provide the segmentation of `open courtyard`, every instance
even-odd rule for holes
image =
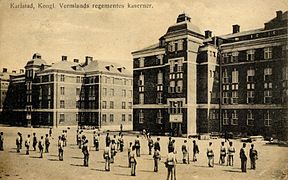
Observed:
[[[92,130],[84,130],[85,135],[88,137],[90,145],[89,167],[83,167],[83,156],[82,151],[76,146],[76,128],[68,129],[68,144],[64,150],[64,161],[59,161],[58,157],[57,138],[62,132],[62,128],[53,129],[50,148],[50,153],[45,153],[43,159],[39,158],[40,156],[39,150],[33,151],[30,146],[30,155],[25,155],[25,147],[23,147],[20,153],[16,153],[16,147],[15,142],[18,130],[23,136],[23,144],[28,134],[36,133],[38,139],[48,133],[49,129],[45,128],[2,127],[0,127],[0,131],[4,132],[4,151],[0,151],[0,179],[55,179],[114,179],[144,179],[166,179],[167,173],[164,163],[167,153],[167,149],[168,137],[161,136],[161,155],[162,157],[158,173],[153,172],[153,160],[152,155],[148,155],[148,151],[147,140],[141,136],[141,155],[138,159],[135,177],[130,176],[130,168],[128,168],[127,149],[129,142],[134,142],[136,135],[135,131],[131,133],[124,132],[124,139],[125,143],[124,152],[118,152],[116,156],[115,163],[111,165],[111,172],[104,171],[103,149],[104,149],[106,133],[100,133],[100,151],[96,151],[92,146]],[[242,173],[240,167],[239,151],[242,145],[241,140],[232,140],[236,151],[234,159],[234,167],[218,164],[219,159],[220,143],[224,139],[200,140],[196,140],[200,151],[197,162],[192,162],[192,139],[188,140],[190,151],[190,164],[183,164],[181,148],[183,142],[185,138],[174,138],[176,142],[177,160],[178,162],[176,167],[177,179],[183,180],[194,179],[288,179],[288,151],[287,147],[280,147],[276,145],[266,145],[265,141],[253,142],[258,153],[259,160],[256,163],[256,170],[250,170],[250,163],[249,158],[247,164],[247,173]],[[207,164],[206,150],[210,141],[213,142],[213,147],[215,155],[215,164],[214,168],[209,168]],[[249,142],[245,150],[249,152],[250,146]],[[110,136],[119,133],[117,132],[110,132]],[[157,136],[153,136],[154,143]],[[228,142],[224,145],[228,146]]]

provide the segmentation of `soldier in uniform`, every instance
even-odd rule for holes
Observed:
[[[49,153],[50,139],[48,135],[49,134],[46,134],[45,141],[45,153]]]
[[[258,153],[256,149],[254,149],[254,144],[251,144],[251,148],[250,149],[249,154],[251,165],[251,169],[255,170],[256,168],[256,161],[258,158]]]
[[[241,164],[241,168],[242,172],[247,172],[247,168],[246,167],[247,163],[246,148],[245,150],[246,146],[246,143],[243,143],[243,146],[240,150],[240,154]]]
[[[26,153],[26,155],[29,155],[30,141],[30,135],[29,133],[25,141]]]
[[[195,140],[193,140],[193,162],[197,161],[197,154],[199,154],[199,149],[198,145],[197,145]]]
[[[219,162],[221,163],[218,163],[222,165],[225,164],[226,150],[225,145],[224,147],[224,142],[221,142],[220,153],[220,157]]]
[[[0,134],[0,151],[4,151],[4,136],[2,131]]]
[[[33,137],[32,144],[34,151],[36,151],[37,141],[36,133],[33,133]]]
[[[187,164],[188,160],[189,153],[188,155],[189,150],[188,152],[187,140],[184,140],[184,144],[182,146],[183,162],[183,164]]]
[[[105,171],[110,171],[110,161],[111,153],[110,148],[111,147],[107,146],[104,148],[103,157],[105,160]]]
[[[207,149],[208,165],[209,167],[213,167],[214,165],[214,153],[212,147],[212,142],[209,142],[209,147]]]
[[[137,162],[136,155],[137,157],[136,153],[137,155],[135,144],[133,147],[132,145],[132,150],[130,154],[131,171],[131,176],[136,176],[136,168]]]
[[[44,144],[44,138],[42,135],[38,143],[38,147],[40,152],[40,158],[43,158],[43,154]]]
[[[136,149],[136,153],[137,157],[140,157],[140,142],[139,135],[137,135],[137,139],[136,137],[134,145]]]
[[[19,153],[21,148],[20,147],[20,143],[21,137],[20,136],[20,132],[16,133],[18,134],[16,140],[16,144],[17,152]]]
[[[160,151],[158,149],[154,151],[153,160],[154,158],[154,172],[158,172],[158,166],[159,162],[161,159]]]
[[[229,166],[233,166],[234,161],[235,147],[234,149],[233,144],[231,140],[229,143],[228,151],[228,155],[227,164]]]
[[[119,141],[120,145],[120,149],[119,147],[121,153],[122,151],[123,153],[124,145],[124,141],[123,134],[121,134],[120,137]]]
[[[167,180],[169,180],[170,175],[171,176],[171,180],[176,180],[176,165],[177,161],[175,155],[173,151],[170,151],[172,150],[171,148],[168,154],[167,157],[165,164],[166,167],[168,172],[167,176]]]
[[[151,135],[148,135],[148,141],[149,155],[153,154],[152,153],[153,143],[153,138],[152,140]]]
[[[131,167],[130,156],[130,155],[132,151],[132,144],[134,143],[130,142],[129,144],[128,151],[128,167],[130,168]]]
[[[88,167],[89,157],[89,152],[88,139],[85,139],[85,140],[82,147],[82,152],[84,156],[84,166]]]
[[[63,161],[64,151],[64,144],[63,140],[61,136],[59,136],[58,139],[58,150],[59,154],[58,152],[59,160],[62,161]]]

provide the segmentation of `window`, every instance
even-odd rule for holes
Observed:
[[[182,114],[182,112],[183,102],[181,101],[169,101],[169,108],[168,110],[169,114]]]
[[[163,73],[161,72],[159,72],[157,76],[157,84],[163,84]]]
[[[126,97],[126,90],[124,88],[122,91],[122,97]]]
[[[247,70],[247,82],[254,82],[255,70],[254,69],[251,69]]]
[[[168,91],[170,93],[175,93],[175,81],[170,81],[170,85]]]
[[[63,82],[65,81],[65,76],[66,75],[62,74],[60,76],[60,81]]]
[[[183,50],[183,40],[179,40],[177,44],[178,45],[177,49],[180,51]],[[176,47],[176,44],[175,45]]]
[[[110,114],[110,122],[113,122],[114,120],[114,114]]]
[[[110,101],[110,109],[114,109],[114,102],[112,101]]]
[[[102,122],[106,122],[107,120],[107,115],[106,114],[102,114]]]
[[[183,85],[183,81],[182,80],[178,80],[177,83],[176,92],[178,93],[182,93]]]
[[[132,102],[128,102],[128,109],[132,109]]]
[[[223,92],[223,98],[222,96],[223,100],[223,104],[229,104],[229,99],[228,92]]]
[[[247,89],[250,90],[254,90],[255,88],[255,84],[253,83],[248,83],[247,85]]]
[[[238,83],[238,72],[235,68],[232,72],[232,83]]]
[[[132,121],[132,114],[128,114],[128,121]]]
[[[288,67],[283,67],[282,70],[282,80],[286,80],[287,82],[288,78]]]
[[[65,114],[61,113],[60,116],[59,122],[60,124],[65,122]]]
[[[140,86],[144,86],[144,75],[142,73],[139,77],[138,85]]]
[[[272,57],[272,47],[266,47],[268,48],[264,48],[264,59],[271,59]]]
[[[268,82],[270,83],[264,83],[264,89],[272,89],[272,82]]]
[[[223,84],[229,83],[229,80],[228,73],[227,69],[224,69],[223,74],[223,78],[222,76],[223,80]]]
[[[247,125],[250,126],[254,126],[254,121],[253,114],[251,110],[249,110],[247,114]]]
[[[139,58],[139,67],[144,67],[144,58]]]
[[[224,110],[223,115],[223,125],[228,125],[229,124],[229,120],[227,110]]]
[[[80,88],[76,88],[76,96],[79,96],[81,91]]]
[[[238,58],[239,52],[232,52],[231,62],[238,62]]]
[[[234,125],[238,125],[238,115],[236,110],[235,109],[232,113],[232,119],[231,124]]]
[[[65,91],[64,87],[60,87],[60,93],[61,95],[65,95]]]
[[[253,104],[254,102],[254,91],[247,91],[247,103],[249,104]]]
[[[144,114],[143,110],[140,110],[139,115],[139,122],[140,124],[144,123]]]
[[[107,96],[107,88],[103,88],[103,96]]]
[[[124,114],[122,114],[122,121],[125,121],[126,119],[126,115]]]
[[[128,93],[128,97],[132,97],[132,90],[129,90]]]
[[[140,93],[139,96],[139,104],[144,104],[144,93]]]
[[[43,99],[42,98],[42,91],[43,93],[41,86],[39,89],[39,100]],[[1,93],[4,94],[4,92]]]
[[[265,68],[264,71],[264,81],[272,81],[272,68]]]
[[[77,76],[76,79],[76,83],[80,83],[80,76]]]
[[[102,109],[106,109],[107,107],[107,103],[108,102],[104,101],[102,103]]]
[[[269,103],[267,104],[272,103],[272,90],[265,90],[264,93],[264,103]]]
[[[182,72],[183,70],[183,64],[182,59],[177,59],[179,60],[170,60],[170,73],[177,72]]]
[[[158,124],[162,124],[162,120],[163,118],[161,110],[158,110],[157,115],[156,123]]]
[[[232,99],[231,103],[234,104],[238,104],[238,91],[232,91]]]
[[[269,110],[265,112],[267,113],[264,114],[264,125],[267,126],[271,126],[271,122],[272,120],[271,115]]]
[[[163,94],[162,92],[158,92],[157,94],[157,98],[156,103],[161,104],[162,104]]]
[[[122,109],[126,109],[126,102],[122,102]]]
[[[65,108],[65,101],[64,100],[60,100],[60,108]]]
[[[246,60],[249,61],[254,61],[255,59],[255,50],[248,50],[246,56]]]

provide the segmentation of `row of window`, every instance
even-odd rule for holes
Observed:
[[[122,97],[132,97],[132,90],[130,90],[122,89]],[[115,89],[114,88],[110,88],[109,95],[110,96],[115,96]],[[107,94],[107,88],[103,88],[102,94],[103,96],[107,96],[108,92]]]
[[[231,94],[228,92],[223,92],[222,101],[223,104],[238,104],[238,98],[239,100],[238,91],[232,91],[231,96],[232,97],[228,96]],[[272,103],[272,90],[264,90],[264,97],[263,101],[265,104],[269,104]],[[248,104],[252,104],[255,103],[255,91],[253,90],[248,90],[247,93],[247,102]]]
[[[132,109],[132,102],[127,102],[129,103],[123,102],[121,104],[121,108],[124,109],[129,108],[127,109]],[[102,109],[108,109],[107,102],[108,101],[103,101],[102,104]],[[114,101],[110,101],[109,105],[109,109],[114,109]]]
[[[173,52],[182,51],[184,47],[184,40],[178,40],[176,41],[172,41],[168,43],[168,50],[169,52]]]
[[[129,115],[125,114],[122,114],[121,117],[121,121],[124,122],[128,120],[128,121],[132,121],[132,114],[127,114]],[[107,114],[102,114],[102,122],[107,122]],[[110,122],[114,122],[114,114],[109,114],[109,120]]]
[[[160,110],[158,110],[156,119],[155,120],[157,124],[162,124],[163,122],[163,118],[162,111]],[[144,114],[143,110],[140,110],[139,115],[139,123],[142,124],[143,124],[145,120],[144,117],[145,117]]]
[[[237,110],[233,110],[230,118],[227,110],[224,110],[223,115],[223,125],[238,125],[238,112]],[[253,111],[249,110],[248,112],[247,110],[246,120],[246,124],[249,126],[253,126],[255,125],[254,121],[255,122]],[[272,122],[272,118],[271,113],[269,110],[264,113],[264,126],[271,126]]]

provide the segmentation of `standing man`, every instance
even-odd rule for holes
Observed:
[[[33,137],[32,144],[34,151],[36,151],[37,141],[36,133],[33,133]]]
[[[149,135],[148,137],[148,141],[149,155],[153,154],[152,153],[153,143],[153,138],[152,140],[151,135]]]
[[[137,157],[140,157],[140,142],[139,135],[137,135],[137,139],[136,137],[134,145],[135,146],[136,152]]]
[[[258,153],[256,149],[254,149],[254,144],[251,144],[251,146],[249,154],[251,165],[251,169],[255,170],[256,168],[256,161],[258,158]]]
[[[38,143],[38,147],[40,152],[40,158],[43,158],[43,154],[44,144],[44,138],[42,135]]]
[[[170,175],[171,176],[171,180],[176,180],[176,165],[177,161],[175,155],[173,151],[169,151],[165,164],[166,167],[168,172],[167,176],[167,180],[169,180]]]
[[[29,133],[25,141],[26,153],[26,155],[29,155],[30,141],[30,135]]]
[[[116,149],[116,144],[115,139],[113,139],[111,145],[111,163],[114,163],[115,157],[117,152]]]
[[[20,140],[20,149],[22,149],[22,145],[23,141],[22,133],[19,132]]]
[[[128,165],[129,169],[131,166],[131,161],[130,161],[132,149],[132,144],[134,143],[130,142],[129,144],[128,151]]]
[[[182,146],[183,162],[183,164],[187,164],[189,157],[188,159],[188,154],[189,150],[188,152],[187,140],[184,140],[184,144]]]
[[[132,153],[131,151],[130,156],[131,170],[131,176],[136,176],[136,168],[137,162],[136,155],[137,157],[136,153],[137,154],[135,145],[133,146],[132,147]]]
[[[120,152],[123,152],[124,146],[124,141],[123,134],[121,134],[119,140],[120,146],[119,150],[120,148]]]
[[[108,132],[106,135],[106,140],[105,138],[106,142],[106,147],[110,145],[111,141],[111,140]]]
[[[122,134],[123,129],[123,125],[121,123],[120,128],[120,134]]]
[[[154,172],[158,172],[158,166],[159,162],[161,159],[160,151],[157,149],[154,151],[153,160],[154,158]]]
[[[197,154],[199,154],[199,149],[198,145],[197,145],[195,140],[193,140],[193,162],[197,161]]]
[[[226,150],[225,145],[224,147],[224,142],[221,142],[220,153],[220,158],[219,162],[221,163],[218,163],[222,165],[225,164]]]
[[[49,137],[53,136],[52,135],[52,128],[50,128],[49,131]]]
[[[157,137],[157,140],[154,144],[154,151],[159,150],[160,151],[161,150],[160,147],[160,139],[161,138]]]
[[[99,137],[100,135],[96,133],[96,132],[95,130],[93,136],[93,140],[94,146],[96,151],[99,151]]]
[[[105,160],[105,171],[110,171],[110,161],[111,153],[110,148],[111,147],[107,146],[104,148],[103,157]]]
[[[243,146],[240,150],[240,154],[241,164],[241,168],[242,172],[247,172],[247,166],[246,168],[247,163],[246,148],[245,150],[246,146],[246,143],[243,143]]]
[[[21,141],[20,132],[16,133],[18,134],[16,140],[16,144],[17,152],[19,153],[21,148],[20,147]]]
[[[50,139],[48,136],[48,134],[46,134],[45,141],[45,153],[49,153]]]
[[[2,131],[0,134],[0,151],[4,151],[4,136]]]
[[[209,167],[213,167],[214,165],[214,153],[212,147],[212,142],[209,142],[209,147],[207,149],[208,165]]]
[[[233,166],[234,160],[235,148],[233,146],[232,141],[229,142],[228,152],[228,156],[227,165],[229,166]]]
[[[58,139],[58,150],[59,154],[58,152],[59,160],[62,161],[63,161],[64,151],[64,145],[63,140],[61,136],[59,136]]]
[[[173,146],[172,137],[170,136],[168,140],[168,152],[170,152],[172,150]],[[173,151],[174,151],[174,150],[173,149]]]
[[[89,150],[88,143],[88,139],[85,139],[85,140],[82,147],[82,152],[84,156],[84,166],[88,167],[89,157]]]

